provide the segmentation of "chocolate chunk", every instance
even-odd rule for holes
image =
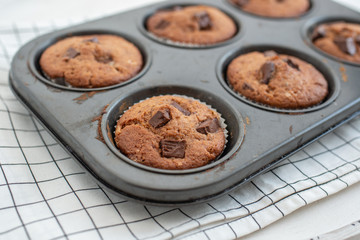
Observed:
[[[162,19],[155,27],[157,29],[164,29],[170,25],[170,22],[167,21]]]
[[[268,84],[273,75],[273,74],[275,71],[275,64],[272,62],[268,61],[263,64],[260,70],[262,74],[262,78],[259,83]]]
[[[176,102],[173,102],[170,104],[176,108],[185,115],[188,116],[192,113],[191,112],[183,108]]]
[[[340,36],[339,36],[334,39],[334,43],[338,46],[341,51],[350,55],[354,55],[356,52],[356,47],[354,39],[351,37],[347,37],[347,38]]]
[[[167,109],[163,109],[165,110],[160,110],[155,113],[153,117],[149,120],[149,124],[155,128],[158,128],[163,126],[168,123],[171,119],[170,111]]]
[[[73,48],[69,48],[66,53],[66,57],[71,59],[77,57],[79,54],[80,56],[80,52],[79,52]]]
[[[233,1],[237,6],[241,7],[246,6],[244,5],[248,4],[249,0],[235,0]]]
[[[54,78],[50,79],[50,81],[56,84],[69,87],[72,87],[64,78],[60,77],[58,78]]]
[[[94,38],[84,40],[83,42],[88,42],[99,43],[98,38],[96,37],[92,37]]]
[[[106,64],[112,62],[113,60],[112,56],[107,54],[104,55],[96,56],[95,57],[96,61],[102,63]]]
[[[312,41],[316,41],[317,39],[322,38],[326,36],[326,27],[323,25],[321,25],[316,28],[315,29],[313,32],[311,37]]]
[[[212,25],[212,23],[210,17],[207,12],[203,11],[201,12],[199,12],[194,15],[196,20],[197,20],[199,27],[200,30],[207,30],[211,29]]]
[[[278,55],[275,51],[271,50],[267,50],[269,51],[266,51],[263,53],[265,57],[273,57]]]
[[[181,141],[169,140],[164,139],[160,141],[160,144],[162,157],[171,158],[184,158],[185,156],[186,141],[184,140]]]
[[[360,45],[360,35],[357,35],[355,38],[355,42]]]
[[[65,79],[61,77],[57,78],[55,78],[51,79],[51,81],[57,84],[65,86],[66,84],[65,83]]]
[[[285,62],[291,67],[299,71],[300,71],[299,65],[295,63],[290,59],[289,58],[287,59],[282,60]]]
[[[254,91],[254,90],[251,85],[247,84],[249,83],[245,83],[242,85],[242,89],[245,90],[249,90]]]
[[[213,133],[217,132],[221,127],[219,122],[217,118],[212,118],[214,119],[208,119],[200,123],[197,128],[196,127],[197,132],[204,134]]]

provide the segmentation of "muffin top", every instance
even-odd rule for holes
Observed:
[[[332,23],[327,23],[319,25],[314,30],[312,34],[312,40],[315,46],[327,53],[338,58],[356,63],[360,63],[360,24],[341,22],[334,22]]]
[[[57,42],[46,49],[41,56],[40,61],[40,65],[43,72],[47,77],[54,81],[61,81],[66,85],[83,88],[105,87],[126,81],[136,75],[141,69],[143,64],[142,55],[136,46],[123,38],[115,35],[85,35],[83,36],[75,36],[66,38]]]
[[[274,107],[286,109],[298,109],[310,107],[320,103],[324,100],[328,93],[328,85],[323,75],[315,68],[311,65],[295,57],[277,53],[273,51],[268,51],[264,52],[251,52],[240,56],[234,59],[227,68],[227,78],[229,83],[234,90],[249,99],[261,103]]]
[[[136,162],[152,167],[164,169],[187,169],[199,167],[205,165],[214,160],[222,153],[225,145],[225,134],[220,122],[220,115],[215,111],[196,100],[178,96],[166,95],[164,96],[158,96],[147,99],[134,105],[121,116],[117,123],[115,134],[115,141],[117,146],[127,157]]]
[[[213,7],[198,5],[199,6],[176,7],[169,9],[160,10],[148,18],[146,24],[148,31],[158,37],[177,42],[200,45],[207,45],[222,42],[232,37],[236,33],[237,28],[233,20],[223,12]]]
[[[286,18],[297,17],[302,15],[309,9],[310,5],[309,0],[229,0],[244,11],[257,15],[265,17],[278,18]]]

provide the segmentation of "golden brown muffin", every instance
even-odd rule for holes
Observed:
[[[229,0],[234,4],[241,9],[246,12],[261,16],[275,18],[286,18],[297,17],[303,15],[309,9],[310,5],[309,0]]]
[[[229,83],[234,90],[249,99],[261,103],[274,107],[288,109],[298,109],[310,107],[320,103],[324,100],[328,93],[328,85],[323,75],[315,68],[311,65],[295,57],[281,54],[279,55],[273,51],[267,51],[263,53],[259,52],[253,52],[242,55],[233,60],[228,67],[227,72],[227,78]]]
[[[128,80],[137,74],[141,69],[143,64],[142,55],[136,46],[121,37],[113,35],[88,35],[84,36],[77,36],[66,38],[55,43],[44,51],[40,59],[40,65],[42,70],[47,77],[54,81],[61,81],[68,85],[75,87],[86,88],[102,87],[117,84]]]
[[[220,117],[218,113],[196,100],[177,96],[168,95],[164,96],[159,96],[150,98],[134,105],[130,109],[124,113],[118,121],[115,132],[115,141],[117,146],[121,152],[134,161],[152,167],[166,169],[187,169],[199,167],[205,165],[214,160],[222,153],[225,145],[225,134],[220,122]]]
[[[207,45],[222,42],[234,36],[237,30],[237,28],[233,20],[223,12],[213,7],[198,5],[200,6],[177,7],[167,10],[160,10],[148,18],[146,24],[148,31],[158,37],[177,42],[200,45]]]
[[[335,22],[331,23],[327,23],[319,25],[314,30],[312,34],[312,40],[315,46],[327,53],[338,58],[356,63],[360,63],[360,24],[349,23],[343,22]]]

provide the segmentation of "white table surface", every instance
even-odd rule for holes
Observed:
[[[336,194],[304,207],[261,230],[247,236],[243,239],[250,240],[275,239],[279,240],[292,239],[309,239],[342,228],[352,223],[360,220],[360,184],[358,183]],[[30,21],[47,21],[55,19],[62,19],[73,18],[76,16],[85,16],[90,19],[100,16],[113,14],[152,3],[159,2],[161,0],[133,0],[129,1],[105,0],[63,0],[59,1],[51,0],[0,0],[0,23],[5,23]],[[335,0],[338,2],[360,11],[360,0]],[[330,239],[338,239],[337,235],[330,235]],[[351,239],[360,239],[360,235],[351,237]],[[332,210],[336,208],[336,213]]]

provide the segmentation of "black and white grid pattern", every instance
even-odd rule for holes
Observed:
[[[10,91],[8,83],[8,73],[11,59],[19,47],[36,36],[74,22],[56,22],[49,24],[25,24],[0,27],[0,239],[167,239],[171,238],[184,239],[228,239],[237,238],[262,228],[304,206],[341,190],[360,181],[360,118],[355,119],[281,163],[271,170],[219,199],[199,205],[179,208],[169,208],[140,205],[123,199],[98,186],[56,142],[16,99]]]

